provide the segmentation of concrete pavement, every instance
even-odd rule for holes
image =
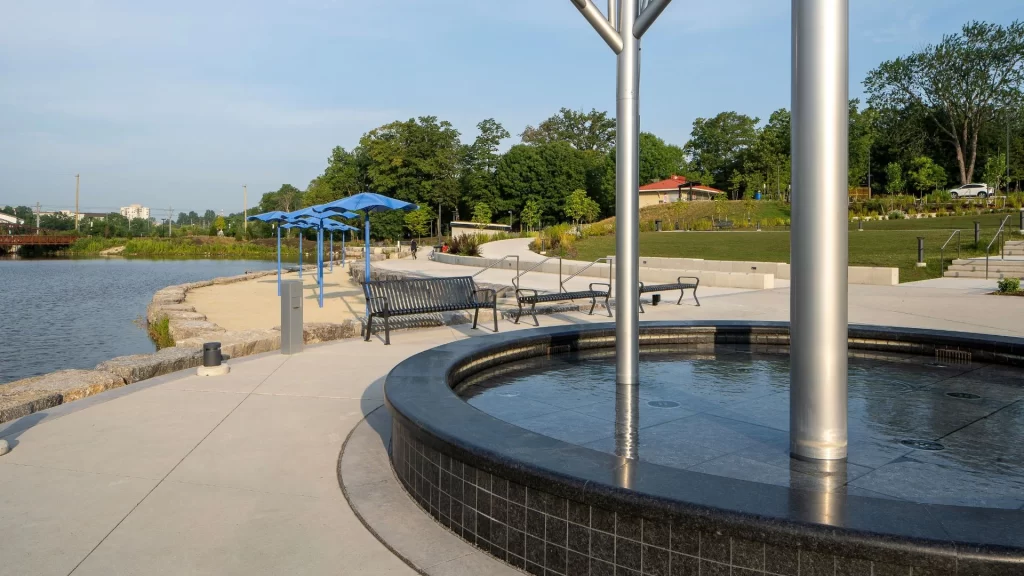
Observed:
[[[368,413],[382,405],[382,379],[395,364],[415,353],[455,339],[487,335],[486,326],[474,332],[466,325],[395,332],[392,346],[352,339],[308,348],[294,357],[272,353],[233,362],[230,375],[203,379],[190,372],[122,388],[0,426],[0,436],[8,440],[13,450],[0,461],[0,575],[240,574],[414,574],[413,570],[364,528],[341,493],[335,468],[344,439]],[[850,322],[921,327],[1024,336],[1024,299],[983,295],[975,283],[948,279],[894,287],[850,286]],[[702,306],[665,304],[648,308],[643,320],[696,319],[787,320],[789,289],[762,291],[701,292]],[[541,326],[608,320],[605,316],[570,313],[541,317]],[[382,261],[381,266],[413,267],[431,275],[454,271],[427,260]],[[557,286],[557,278],[538,274],[537,285]],[[528,329],[503,320],[501,331]]]

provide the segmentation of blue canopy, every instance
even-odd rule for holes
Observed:
[[[323,243],[325,230],[331,232],[336,231],[359,230],[330,218],[336,214],[315,212],[313,206],[286,214],[289,223],[284,225],[285,228],[315,229],[317,233],[317,264],[318,304],[322,308],[324,304],[324,288]],[[302,239],[300,235],[300,246],[299,273],[300,279],[302,272]],[[333,234],[331,240],[331,268],[333,271]],[[340,215],[346,217],[357,217],[359,215],[349,212]]]
[[[250,216],[246,219],[250,221],[260,221],[268,223],[276,223],[289,222],[290,220],[286,213],[279,211],[272,211],[266,213]],[[276,228],[277,238],[278,272],[278,296],[280,296],[281,288],[281,247],[280,226]]]
[[[370,278],[370,228],[369,213],[374,212],[382,212],[394,210],[409,211],[417,210],[418,206],[407,202],[370,192],[365,192],[340,199],[336,201],[313,207],[315,211],[320,213],[358,211],[363,212],[365,236],[364,240],[365,254],[364,282],[368,282]],[[367,301],[365,315],[369,317],[369,305]]]
[[[365,212],[379,212],[395,210],[412,211],[419,207],[407,202],[370,192],[364,192],[328,203],[312,207],[317,212]]]
[[[270,223],[275,223],[286,222],[290,220],[288,214],[280,211],[273,211],[266,213],[250,216],[246,219],[250,221],[260,221]]]

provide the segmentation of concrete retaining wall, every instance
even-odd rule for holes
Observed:
[[[685,270],[703,270],[725,272],[753,272],[774,275],[777,279],[791,280],[790,265],[785,263],[746,261],[723,261],[686,258],[642,257],[641,262],[641,267],[648,267]],[[899,285],[899,268],[849,266],[849,284],[884,285]]]
[[[775,287],[775,274],[738,269],[711,270],[696,268],[692,269],[642,265],[640,271],[640,281],[647,283],[658,283],[673,282],[681,275],[698,277],[702,286],[756,289],[771,289]],[[479,269],[495,264],[494,269],[516,271],[516,260],[505,260],[443,254],[435,254],[435,260],[442,263],[467,266]],[[551,260],[536,267],[533,271],[552,274],[560,274],[566,278],[587,267],[590,263],[574,260]],[[581,277],[600,279],[607,282],[611,271],[609,264],[599,263],[591,266],[581,273]],[[520,271],[534,267],[535,263],[523,262],[518,265]]]

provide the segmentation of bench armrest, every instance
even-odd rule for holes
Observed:
[[[383,302],[383,311],[389,311],[389,305],[388,298],[383,296],[377,297],[367,297],[368,303],[379,300]]]
[[[487,294],[489,297],[483,301],[489,303],[495,303],[497,298],[496,295],[496,290],[487,288],[482,288],[478,289],[474,289],[473,294],[475,295],[479,293]]]
[[[682,282],[684,278],[694,280],[694,284],[699,286],[699,277],[689,276],[681,276],[677,278],[677,283],[681,284],[684,282]]]
[[[534,297],[538,295],[538,291],[534,289],[522,288],[517,288],[516,290],[516,294],[517,298],[521,297],[523,295],[520,293],[528,292],[532,292],[532,296],[534,296]]]
[[[595,291],[593,286],[603,286],[607,287],[606,293],[610,293],[611,287],[612,286],[608,283],[603,283],[598,282],[594,283],[591,283],[589,287],[591,291]]]

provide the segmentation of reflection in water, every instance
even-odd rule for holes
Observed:
[[[846,494],[843,488],[847,481],[847,461],[825,460],[802,460],[794,458],[790,460],[790,486],[795,488],[801,486],[809,475],[817,479],[816,490],[789,490],[789,509],[793,517],[810,522],[831,525],[840,525],[845,523]]]
[[[621,459],[618,471],[617,484],[625,488],[631,488],[634,480],[635,463],[639,460],[639,428],[640,424],[639,399],[639,386],[617,386],[616,392],[615,415],[615,454]]]

